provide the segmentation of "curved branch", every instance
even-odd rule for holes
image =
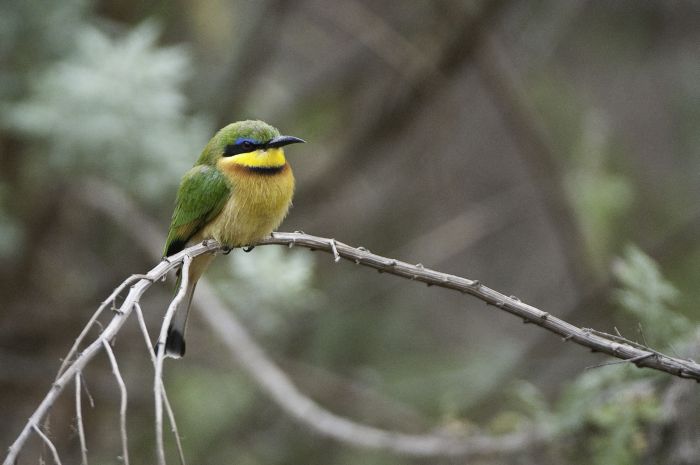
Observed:
[[[498,436],[473,434],[466,436],[434,433],[420,434],[407,434],[378,428],[353,421],[330,412],[299,391],[288,377],[264,352],[230,310],[217,296],[211,284],[200,279],[194,303],[208,325],[225,345],[231,354],[248,373],[286,413],[319,434],[358,447],[384,450],[403,455],[418,457],[457,456],[465,458],[518,452],[547,439],[549,435],[543,428],[533,427],[529,431]]]
[[[301,393],[288,378],[264,353],[232,315],[223,309],[211,287],[202,281],[199,294],[208,300],[209,304],[204,312],[206,318],[234,355],[255,379],[285,411],[322,434],[357,446],[382,449],[413,456],[430,456],[447,455],[474,456],[515,452],[547,438],[546,429],[534,428],[529,432],[498,436],[473,435],[465,437],[436,434],[414,435],[384,430],[352,421],[329,412]],[[377,255],[361,247],[352,247],[335,240],[297,232],[293,233],[276,233],[257,245],[277,245],[299,246],[331,253],[336,261],[343,258],[374,269],[408,279],[459,291],[474,296],[487,303],[555,333],[578,344],[613,356],[639,366],[666,372],[679,377],[700,380],[700,365],[693,361],[671,357],[639,344],[598,331],[579,328],[536,308],[523,303],[515,297],[508,297],[473,280],[428,269],[420,264],[415,265]],[[131,286],[130,292],[105,329],[72,363],[64,369],[9,450],[3,464],[12,465],[32,430],[41,434],[38,425],[67,385],[108,342],[114,338],[147,289],[171,270],[199,255],[222,252],[221,246],[215,242],[209,241],[191,247],[171,257],[165,259]],[[113,303],[117,296],[114,292],[101,308]],[[130,277],[125,283],[133,282]]]
[[[500,436],[472,435],[463,437],[443,434],[414,435],[384,430],[352,421],[329,412],[297,390],[286,374],[275,365],[231,313],[224,308],[209,285],[201,281],[198,295],[208,301],[202,312],[237,360],[282,409],[298,420],[321,434],[353,445],[387,450],[411,456],[478,456],[510,453],[522,450],[550,437],[546,429],[539,427],[526,432]],[[273,244],[304,247],[329,253],[337,261],[342,258],[397,276],[470,294],[487,303],[546,329],[576,343],[635,364],[666,372],[679,377],[700,380],[700,365],[694,362],[667,356],[649,348],[615,336],[574,326],[547,313],[486,287],[479,282],[374,254],[361,247],[351,247],[336,240],[298,233],[276,233],[257,245]],[[138,309],[139,298],[155,281],[190,258],[203,254],[221,252],[221,246],[212,241],[193,246],[161,262],[146,275],[134,275],[117,289],[121,290],[132,284],[129,294],[104,330],[71,364],[66,366],[9,451],[4,464],[12,464],[30,433],[38,429],[38,425],[66,386],[110,339],[115,336],[133,309]],[[91,207],[104,212],[121,224],[123,213],[134,208],[128,200],[116,194],[122,200],[116,209],[103,208],[114,204],[114,195],[107,195],[106,203],[90,202]],[[141,246],[151,250],[150,243],[156,235],[149,220],[140,225],[147,230],[145,235],[134,234]],[[114,304],[118,292],[114,292],[100,307],[99,312]],[[127,220],[128,230],[133,232],[132,222]]]
[[[548,434],[540,428],[532,428],[527,432],[498,436],[476,435],[462,436],[442,434],[408,434],[376,428],[341,417],[326,410],[298,390],[286,374],[271,360],[229,309],[220,299],[207,279],[200,279],[193,303],[213,330],[222,340],[233,356],[254,380],[277,404],[286,413],[319,434],[352,445],[367,448],[387,450],[409,456],[452,456],[469,457],[514,453],[545,440]],[[123,227],[147,253],[160,250],[160,232],[150,219],[141,213],[125,194],[110,184],[98,180],[85,184],[90,194],[78,192],[77,197],[91,207],[107,215]],[[147,334],[138,303],[134,305],[143,333]],[[213,253],[219,251],[218,245],[212,242],[204,245]],[[336,249],[335,259],[339,260],[340,256]]]
[[[588,348],[595,352],[601,352],[636,365],[661,371],[683,378],[693,379],[700,382],[700,363],[669,356],[647,347],[622,338],[590,329],[578,327],[537,308],[524,303],[514,296],[507,296],[482,284],[477,280],[473,280],[429,269],[420,264],[415,265],[374,254],[361,247],[357,248],[326,238],[296,232],[294,233],[274,233],[272,237],[263,240],[258,245],[276,244],[305,247],[314,250],[321,250],[365,266],[384,272],[408,279],[469,294],[497,308],[522,318],[525,323],[532,323],[562,337],[564,341],[571,341]]]

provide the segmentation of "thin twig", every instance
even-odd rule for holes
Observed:
[[[122,447],[122,458],[124,465],[129,465],[128,443],[127,434],[126,416],[127,410],[127,391],[126,386],[118,366],[117,361],[109,342],[105,339],[102,339],[103,345],[111,364],[113,374],[116,380],[120,390],[120,432]]]
[[[174,436],[178,452],[181,465],[186,465],[184,454],[184,450],[181,441],[173,409],[169,401],[165,387],[161,380],[161,387],[164,404],[171,428],[171,431]],[[156,364],[156,358],[151,341],[150,337],[141,308],[139,303],[135,303],[134,308],[141,331],[144,337],[145,343],[153,365],[155,370]]]
[[[51,440],[45,435],[37,425],[33,425],[32,429],[33,429],[36,434],[42,439],[51,452],[54,460],[57,465],[61,465],[61,461],[57,450],[55,446]]]
[[[77,352],[80,345],[89,331],[106,308],[108,305],[113,304],[117,298],[126,287],[141,279],[145,279],[146,275],[135,274],[126,279],[123,283],[114,290],[111,294],[97,309],[76,339],[68,353],[64,358],[62,363],[58,371],[56,378],[57,379],[61,376]]]
[[[191,247],[161,262],[150,271],[145,278],[140,279],[132,285],[129,293],[117,312],[115,312],[112,319],[99,336],[83,350],[79,356],[72,362],[54,382],[51,388],[29,419],[20,433],[8,450],[8,454],[3,461],[3,465],[14,465],[18,455],[31,433],[46,415],[65,388],[67,384],[73,381],[76,373],[81,371],[96,355],[102,348],[102,340],[111,340],[119,331],[127,319],[136,303],[147,289],[174,269],[179,266],[187,255],[193,258],[200,255],[219,251],[219,246],[215,243],[202,243]]]
[[[159,465],[166,465],[165,451],[163,439],[163,419],[162,376],[165,347],[169,326],[174,314],[185,295],[187,290],[189,275],[189,269],[193,258],[185,254],[182,267],[180,272],[181,280],[180,287],[175,297],[171,302],[165,314],[156,346],[156,361],[154,381],[155,417],[156,441],[156,451]]]
[[[341,258],[338,253],[335,243],[335,239],[331,238],[329,242],[331,247],[332,252],[334,256],[334,260],[336,263],[340,261],[342,259]]]
[[[643,354],[629,359],[621,360],[617,360],[601,363],[596,365],[590,366],[585,367],[586,370],[599,368],[607,366],[628,363],[635,363],[641,360],[651,357],[655,356],[655,353],[649,352],[650,353]]]
[[[161,389],[166,413],[168,416],[169,422],[171,426],[171,431],[175,439],[179,460],[181,465],[186,465],[186,459],[185,461],[184,451],[176,423],[175,419],[174,412],[168,398],[167,393],[163,384],[161,382]]]
[[[81,465],[88,465],[87,452],[87,445],[82,414],[82,402],[81,395],[82,393],[81,372],[77,372],[75,375],[75,394],[76,416],[76,420],[81,452]]]

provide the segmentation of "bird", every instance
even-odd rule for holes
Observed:
[[[193,167],[184,174],[177,192],[176,201],[163,251],[165,257],[172,255],[191,245],[213,238],[228,250],[237,247],[252,248],[256,242],[270,235],[281,223],[291,207],[295,183],[291,167],[286,159],[283,146],[306,142],[298,137],[281,135],[278,129],[260,120],[245,120],[232,123],[219,130],[206,145]],[[167,333],[164,355],[171,358],[180,358],[186,353],[185,334],[189,311],[197,282],[213,260],[214,255],[206,254],[194,258],[190,265],[185,293],[176,310]],[[176,293],[182,278],[178,271]]]

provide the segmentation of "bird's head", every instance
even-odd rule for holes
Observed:
[[[305,143],[302,139],[291,136],[283,136],[277,129],[262,121],[252,120],[246,120],[230,124],[221,129],[210,141],[205,148],[197,163],[225,167],[242,166],[250,168],[273,168],[283,166],[286,162],[282,147],[296,143]]]

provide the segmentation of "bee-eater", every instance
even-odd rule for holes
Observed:
[[[282,147],[291,144],[305,142],[297,137],[281,135],[277,129],[261,121],[246,120],[233,123],[219,130],[205,147],[195,164],[183,177],[180,185],[164,251],[165,257],[178,252],[189,245],[208,239],[214,239],[227,248],[252,246],[279,226],[290,208],[294,189],[294,178]],[[189,309],[197,282],[212,260],[214,255],[201,255],[193,260],[189,269],[186,293],[176,312],[168,332],[165,349],[165,355],[175,358],[183,357],[185,350],[184,337]]]

